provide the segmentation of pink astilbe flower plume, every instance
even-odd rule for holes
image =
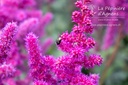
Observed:
[[[41,52],[40,54],[40,49],[38,45],[38,41],[36,36],[32,33],[28,34],[28,35],[26,39],[27,44],[26,44],[28,51],[28,52],[30,56],[30,60],[29,64],[31,68],[31,76],[36,79],[41,79],[41,77],[39,77],[41,73],[37,71],[39,68],[38,66],[42,64],[44,62],[41,57],[42,57]]]
[[[10,51],[10,46],[14,38],[17,27],[17,24],[14,22],[10,23],[6,23],[8,24],[2,29],[2,32],[0,36],[0,63],[3,63],[8,55],[9,49]]]
[[[87,69],[89,68],[93,68],[95,65],[99,65],[102,64],[103,60],[100,56],[96,55],[92,55],[88,57],[88,56],[84,54],[90,51],[89,50],[95,46],[95,42],[94,39],[89,36],[89,37],[84,33],[92,33],[93,29],[92,24],[90,18],[93,14],[91,11],[85,4],[86,4],[91,1],[89,0],[79,0],[75,3],[76,7],[80,8],[80,10],[78,11],[74,11],[72,14],[72,21],[78,25],[76,25],[74,26],[72,31],[70,33],[66,32],[61,35],[60,38],[60,42],[61,43],[57,44],[61,50],[66,52],[69,54],[65,55],[67,56],[61,57],[55,62],[59,62],[55,64],[55,72],[57,75],[58,79],[60,79],[60,81],[65,82],[68,84],[75,85],[75,84],[84,85],[98,85],[98,83],[92,81],[98,81],[99,77],[93,78],[90,76],[92,75],[91,73],[89,77],[87,74],[87,76],[83,75],[80,71],[83,66],[84,67]],[[76,70],[77,67],[81,67],[81,68],[80,68]],[[76,78],[76,80],[75,82],[73,78]],[[80,76],[83,77],[81,80]]]
[[[29,33],[27,37],[26,38],[26,47],[27,47],[30,58],[29,57],[30,61],[29,59],[30,72],[30,76],[32,76],[32,77],[35,81],[40,80],[44,81],[44,80],[48,82],[55,83],[55,81],[52,77],[51,73],[52,65],[54,62],[54,61],[53,57],[48,56],[46,57],[42,56],[41,51],[39,47],[37,38],[33,33]]]
[[[90,17],[92,17],[92,12],[88,7],[86,4],[90,2],[90,0],[76,0],[78,1],[74,4],[81,10],[75,11],[72,14],[72,21],[77,24],[73,27],[71,32],[66,31],[60,35],[58,41],[57,39],[56,43],[60,50],[61,50],[66,53],[66,54],[61,57],[55,59],[51,56],[42,56],[40,52],[41,52],[37,41],[38,41],[36,36],[34,34],[30,33],[26,38],[26,44],[30,58],[29,57],[30,63],[30,74],[32,77],[35,83],[33,84],[38,85],[81,85],[98,85],[99,77],[99,75],[98,74],[94,74],[86,75],[81,72],[82,67],[83,68],[88,69],[92,68],[97,65],[98,66],[100,66],[102,64],[103,60],[100,55],[95,54],[91,54],[89,53],[90,49],[94,48],[94,47],[96,43],[94,39],[90,36],[85,34],[91,34],[93,31],[92,23]]]

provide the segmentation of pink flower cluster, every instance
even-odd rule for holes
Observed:
[[[0,37],[0,63],[3,63],[5,60],[7,56],[8,52],[9,49],[10,51],[10,46],[14,36],[15,36],[15,32],[17,28],[17,24],[13,22],[14,23],[9,23],[5,26],[1,32]]]
[[[50,12],[45,14],[46,15],[43,15],[42,10],[36,9],[36,0],[18,0],[20,1],[14,0],[2,0],[0,3],[0,28],[4,27],[6,24],[6,23],[14,21],[15,22],[17,22],[18,26],[19,26],[17,39],[21,39],[19,38],[24,36],[22,35],[26,35],[29,32],[35,32],[38,36],[42,36],[44,33],[44,29],[51,20],[53,17],[53,16]]]
[[[48,12],[50,13],[43,14],[42,11],[43,10],[38,9],[36,0],[0,0],[0,85],[30,85],[32,81],[30,77],[28,75],[29,72],[28,65],[26,64],[28,60],[28,56],[25,51],[25,46],[24,39],[27,33],[32,32],[39,36],[41,39],[44,34],[45,34],[45,30],[46,26],[50,23],[53,17],[52,13]],[[45,54],[45,53],[52,42],[52,39],[47,39],[42,46],[43,47],[45,47],[45,51],[41,51]],[[50,45],[46,47],[44,45]]]
[[[72,29],[72,30],[69,34],[67,31],[62,34],[56,42],[56,43],[60,50],[61,50],[66,53],[65,54],[65,55],[56,59],[53,58],[55,57],[49,56],[42,56],[37,37],[32,33],[29,33],[27,37],[26,38],[26,45],[30,57],[29,58],[30,74],[34,81],[34,85],[98,85],[99,77],[99,75],[98,74],[94,74],[86,75],[81,72],[82,67],[83,68],[87,69],[92,68],[96,65],[100,66],[102,64],[103,60],[100,56],[101,55],[91,54],[88,51],[94,47],[96,43],[92,37],[90,35],[93,31],[92,23],[91,22],[90,17],[92,17],[93,13],[94,12],[90,10],[87,5],[90,1],[91,0],[76,0],[78,1],[74,4],[81,10],[75,11],[72,14],[72,20],[75,24],[76,23]]]

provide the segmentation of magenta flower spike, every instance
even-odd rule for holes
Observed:
[[[99,77],[99,75],[93,74],[87,75],[83,75],[85,74],[81,73],[81,68],[83,67],[86,69],[92,68],[96,65],[100,66],[102,64],[103,60],[100,56],[95,54],[89,56],[85,54],[89,52],[90,48],[91,49],[95,46],[96,42],[94,40],[91,36],[88,37],[85,33],[91,34],[93,31],[92,23],[90,17],[92,17],[93,13],[92,12],[87,6],[86,4],[90,2],[90,0],[77,0],[76,4],[75,2],[76,7],[80,8],[80,10],[76,11],[75,10],[72,14],[72,21],[77,24],[73,26],[73,28],[71,32],[69,34],[67,31],[61,35],[58,42],[57,43],[58,47],[63,51],[67,53],[66,55],[57,59],[54,65],[54,71],[56,75],[60,82],[59,85],[63,85],[63,83],[73,85],[98,85]]]
[[[26,38],[26,46],[28,50],[29,56],[30,56],[29,59],[30,72],[30,76],[34,79],[32,80],[38,81],[39,79],[39,81],[43,80],[41,81],[46,80],[48,82],[55,83],[55,81],[52,77],[52,73],[51,75],[52,71],[51,73],[52,65],[54,64],[54,60],[53,57],[48,56],[46,57],[42,56],[40,48],[38,44],[38,42],[37,38],[33,33],[29,33],[27,37]]]
[[[29,59],[30,73],[31,71],[30,75],[34,78],[33,79],[37,80],[35,79],[41,79],[42,77],[41,76],[41,68],[43,70],[41,67],[42,64],[43,66],[43,62],[44,63],[42,58],[40,57],[42,57],[39,46],[38,47],[38,42],[37,38],[33,33],[29,33],[26,39],[26,47],[27,47],[30,58],[29,57],[30,61]],[[40,72],[38,72],[39,70]]]
[[[10,46],[12,42],[16,32],[17,26],[18,25],[14,22],[10,22],[12,23],[7,23],[7,24],[2,30],[2,32],[0,36],[0,63],[3,63],[5,60],[7,56],[10,49]]]
[[[98,85],[99,78],[99,74],[94,74],[86,75],[83,73],[81,71],[82,68],[88,69],[92,68],[97,65],[98,66],[100,66],[102,64],[103,60],[100,55],[95,54],[91,54],[89,53],[90,49],[94,48],[94,47],[96,43],[94,39],[90,36],[85,34],[91,34],[93,31],[92,23],[90,17],[92,17],[92,12],[88,7],[86,4],[87,4],[91,1],[89,0],[76,0],[78,1],[74,4],[81,10],[75,11],[72,14],[72,20],[75,24],[76,23],[72,29],[72,31],[68,33],[68,31],[65,32],[60,35],[58,41],[57,39],[56,43],[60,50],[61,50],[66,53],[66,54],[59,58],[55,59],[51,56],[42,56],[41,53],[40,48],[37,41],[38,41],[36,36],[32,33],[29,33],[27,37],[26,38],[26,44],[30,58],[29,57],[30,74],[32,77],[34,81],[34,85]]]

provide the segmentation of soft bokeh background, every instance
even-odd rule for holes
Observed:
[[[128,10],[126,6],[128,5],[127,0],[112,0],[114,1],[108,0],[96,0],[92,2],[93,5],[100,6],[107,6],[105,5],[112,6],[121,6],[126,7],[125,11],[119,12],[120,13],[118,14],[122,16],[116,16],[116,17],[118,20],[117,24],[118,23],[120,23],[120,26],[113,27],[109,28],[109,26],[93,26],[95,27],[95,31],[93,34],[94,37],[97,43],[97,45],[95,49],[91,51],[94,53],[99,53],[104,58],[104,62],[101,67],[96,67],[93,69],[86,70],[85,68],[83,71],[85,73],[89,73],[87,72],[95,73],[99,73],[101,77],[100,84],[103,85],[128,85],[128,28],[127,23],[128,19],[127,14],[128,14]],[[46,55],[48,54],[53,55],[56,57],[63,55],[63,52],[59,51],[56,46],[56,43],[55,43],[61,33],[67,30],[70,31],[73,25],[71,18],[72,11],[75,10],[74,2],[77,0],[44,0],[43,4],[41,4],[41,6],[43,13],[52,12],[54,16],[52,23],[47,27],[46,32],[48,34],[46,34],[44,39],[51,38],[53,39],[53,42],[52,47],[50,47]],[[102,23],[100,22],[98,22],[98,17],[99,16],[94,16],[97,17],[97,18],[93,18],[92,20],[94,23]],[[110,43],[112,44],[108,46],[107,49],[103,49],[103,45],[108,44]],[[105,24],[109,23],[110,24],[114,23],[112,21],[109,21],[105,22],[101,22]],[[107,36],[109,37],[108,42],[105,36]],[[106,29],[110,29],[111,31],[112,32],[107,32],[108,30]],[[114,31],[112,30],[111,29],[115,29]],[[116,3],[115,4],[115,5],[112,4]],[[123,2],[118,2],[121,1]],[[109,16],[108,18],[110,18]]]

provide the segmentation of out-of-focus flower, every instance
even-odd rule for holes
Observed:
[[[115,38],[118,33],[118,31],[116,31],[120,29],[117,28],[112,26],[108,26],[106,30],[106,32],[104,36],[103,47],[103,49],[107,49],[115,43],[113,42],[117,39]],[[112,24],[114,23],[110,23],[108,24]]]
[[[42,54],[45,54],[46,52],[50,47],[53,43],[53,40],[50,38],[48,38],[48,39],[44,41],[42,47],[43,51]]]
[[[9,64],[5,64],[4,62],[4,64],[0,66],[0,80],[5,79],[11,77],[13,77],[15,72],[15,68],[11,65]]]

